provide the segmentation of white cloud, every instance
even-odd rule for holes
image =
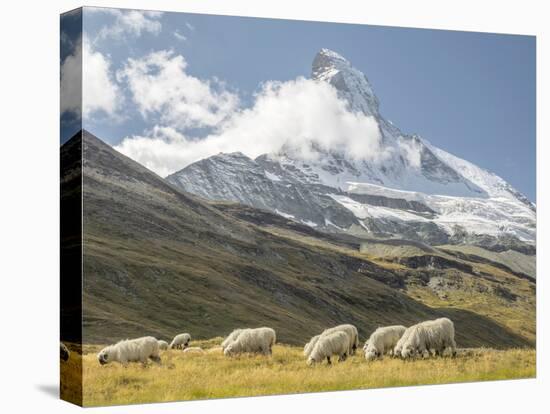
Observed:
[[[97,113],[101,113],[111,118],[116,118],[122,102],[122,95],[111,71],[111,63],[109,58],[93,48],[87,37],[84,37],[82,44],[83,50],[83,90],[82,101],[83,105],[82,112],[84,117],[90,118]]]
[[[186,73],[187,61],[180,55],[176,55],[171,51],[158,51],[150,54],[141,59],[129,59],[124,67],[117,72],[117,79],[121,82],[126,82],[130,93],[139,110],[144,118],[155,117],[159,118],[160,123],[182,129],[200,127],[215,127],[227,118],[239,106],[239,99],[237,95],[226,90],[225,85],[215,79],[203,81]]]
[[[115,149],[140,163],[163,177],[182,168],[182,163],[187,163],[191,160],[196,160],[201,158],[199,154],[201,150],[199,147],[207,148],[202,145],[197,146],[197,143],[189,140],[182,134],[170,127],[163,127],[155,126],[151,131],[147,131],[147,136],[134,136],[125,138]],[[206,150],[202,158],[211,155]],[[189,150],[193,147],[192,151]]]
[[[79,39],[76,44],[72,54],[68,55],[62,63],[61,65],[60,94],[60,109],[61,113],[69,112],[80,117],[81,116],[82,100],[82,43]]]
[[[111,70],[111,63],[108,58],[93,48],[86,36],[82,39],[77,41],[73,54],[67,56],[61,66],[61,113],[69,112],[89,120],[100,113],[104,116],[114,119],[118,117],[122,101],[122,96],[118,86],[115,82]]]
[[[181,41],[187,41],[187,37],[179,32],[179,30],[176,30],[173,34],[175,38]]]
[[[416,169],[421,169],[421,146],[419,142],[415,140],[407,139],[401,139],[397,142],[400,152],[405,158],[410,166]]]
[[[193,32],[194,30],[195,32],[195,28],[191,23],[187,22],[185,24],[188,29],[189,30]]]
[[[138,37],[145,33],[157,34],[161,32],[162,28],[162,24],[159,20],[162,16],[162,12],[153,11],[131,10],[124,10],[112,8],[85,8],[85,13],[101,13],[110,15],[114,17],[113,23],[102,27],[93,41],[104,40],[109,38],[120,39],[127,35]]]
[[[115,148],[163,176],[176,171],[195,161],[218,153],[239,151],[253,158],[261,154],[282,151],[293,151],[295,155],[305,159],[317,158],[318,153],[314,148],[344,152],[349,157],[377,162],[384,161],[389,154],[381,145],[378,125],[374,118],[348,111],[344,102],[338,98],[336,90],[330,84],[300,78],[294,81],[266,83],[256,97],[254,105],[250,108],[237,112],[220,126],[215,134],[199,140],[191,140],[173,128],[157,127],[142,136],[128,136]]]

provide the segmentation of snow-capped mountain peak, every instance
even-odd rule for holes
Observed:
[[[417,135],[404,133],[380,114],[378,100],[366,76],[341,55],[328,49],[321,49],[312,63],[312,79],[331,84],[336,90],[339,97],[346,102],[350,111],[374,118],[380,130],[382,150],[392,155],[381,162],[352,158],[335,150],[325,150],[311,146],[317,158],[304,160],[290,150],[267,154],[252,159],[240,153],[219,154],[197,162],[168,177],[170,181],[186,190],[206,198],[235,201],[275,212],[280,215],[325,231],[339,231],[361,236],[401,237],[436,244],[469,242],[490,243],[511,237],[524,243],[534,243],[536,236],[536,213],[534,204],[498,176],[439,148]]]
[[[327,82],[331,84],[337,89],[340,96],[349,103],[349,109],[355,112],[361,112],[367,115],[378,116],[379,112],[378,110],[379,102],[366,76],[360,71],[353,67],[349,61],[337,53],[331,50],[322,48],[318,53],[313,60],[312,69],[312,79]]]

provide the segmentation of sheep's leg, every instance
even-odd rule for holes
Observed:
[[[162,363],[161,362],[161,359],[159,355],[153,355],[149,357],[151,358],[150,359],[154,362],[158,364]]]
[[[452,357],[454,357],[458,354],[457,353],[456,347],[457,349],[456,343],[454,339],[451,339],[451,345],[450,345],[452,353]]]
[[[329,365],[331,365],[331,361],[330,356],[327,356],[327,361]]]

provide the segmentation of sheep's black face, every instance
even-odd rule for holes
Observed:
[[[106,353],[100,353],[98,356],[98,360],[101,365],[105,365],[108,361],[108,354]]]

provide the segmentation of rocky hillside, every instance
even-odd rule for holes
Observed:
[[[207,338],[223,335],[235,327],[266,325],[274,326],[281,342],[300,344],[324,327],[342,322],[356,323],[363,336],[380,324],[397,323],[409,324],[423,319],[446,315],[456,321],[458,341],[461,346],[524,346],[532,343],[529,337],[487,315],[454,306],[431,306],[422,298],[415,299],[407,293],[408,268],[404,265],[373,258],[361,253],[356,239],[325,234],[275,214],[245,206],[207,203],[181,190],[142,166],[117,152],[85,131],[63,145],[62,156],[69,156],[75,140],[82,140],[83,162],[83,313],[84,343],[106,343],[128,337],[150,334],[166,338],[183,331],[191,332],[194,337]]]

